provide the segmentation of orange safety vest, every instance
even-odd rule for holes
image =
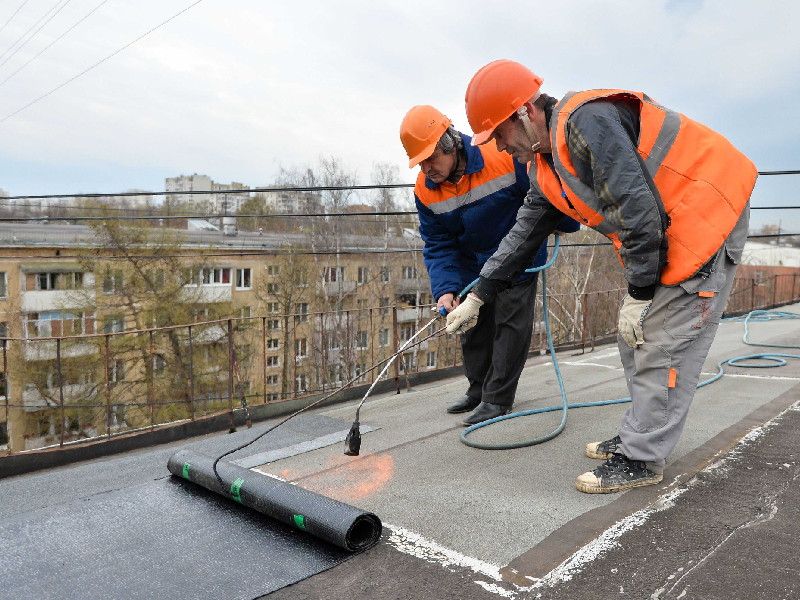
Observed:
[[[600,203],[593,189],[581,182],[576,172],[567,147],[565,125],[571,114],[585,103],[600,99],[630,98],[638,100],[640,108],[640,130],[638,150],[660,194],[665,210],[671,221],[666,231],[668,239],[667,263],[661,274],[661,284],[675,285],[692,277],[715,255],[736,224],[754,188],[757,172],[755,165],[725,138],[707,127],[655,102],[643,93],[620,90],[592,90],[568,93],[554,109],[555,122],[550,131],[556,177],[551,167],[539,153],[531,164],[530,178],[548,200],[562,212],[599,231],[611,239],[618,254],[621,245],[614,227],[603,216]]]

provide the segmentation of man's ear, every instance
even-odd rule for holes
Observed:
[[[536,109],[531,101],[526,101],[523,105],[526,109],[530,120],[533,121],[533,118],[536,113]]]

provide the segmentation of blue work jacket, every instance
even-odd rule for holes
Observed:
[[[460,134],[464,143],[467,167],[457,185],[446,181],[437,186],[420,171],[415,187],[415,201],[420,220],[420,233],[424,243],[423,257],[430,278],[432,291],[435,301],[446,292],[457,294],[478,276],[484,263],[494,254],[499,244],[516,222],[516,216],[530,187],[527,167],[506,154],[498,151],[493,141],[481,146],[470,146],[470,136]],[[558,226],[558,231],[573,232],[581,228],[577,222],[566,216]],[[542,266],[547,260],[547,250],[544,244],[536,256],[533,266]],[[524,273],[519,280],[533,275]]]

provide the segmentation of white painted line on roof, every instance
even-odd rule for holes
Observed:
[[[574,362],[562,361],[558,364],[562,365],[577,366],[588,366],[599,367],[607,369],[623,371],[622,367],[597,363],[581,362]]]
[[[401,552],[418,558],[432,564],[436,564],[454,572],[454,567],[467,569],[491,579],[492,583],[478,580],[474,582],[490,592],[505,598],[514,598],[517,594],[517,586],[502,581],[498,566],[458,553],[420,535],[400,527],[384,523],[384,527],[390,530],[391,534],[388,539],[388,543]],[[510,589],[504,585],[515,589]]]
[[[586,363],[590,361],[595,361],[613,357],[619,355],[619,349],[615,347],[608,350],[602,353],[595,355],[590,355],[585,358],[574,361],[564,364],[575,364]]]
[[[753,379],[776,380],[800,381],[800,377],[774,376],[753,375],[745,374],[735,374],[726,372],[723,376],[723,378],[731,377],[734,378],[748,378]],[[709,373],[703,372],[702,375],[713,376],[717,375],[717,373]]]

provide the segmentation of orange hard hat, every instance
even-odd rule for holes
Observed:
[[[405,116],[400,126],[400,139],[409,157],[409,169],[413,167],[433,154],[436,144],[450,125],[452,121],[434,107],[427,105],[414,106]]]
[[[521,106],[532,98],[540,89],[543,79],[519,63],[509,60],[497,60],[481,68],[473,77],[468,87],[465,98],[467,118],[474,133],[471,144],[478,145],[488,141],[496,127],[511,116]]]

